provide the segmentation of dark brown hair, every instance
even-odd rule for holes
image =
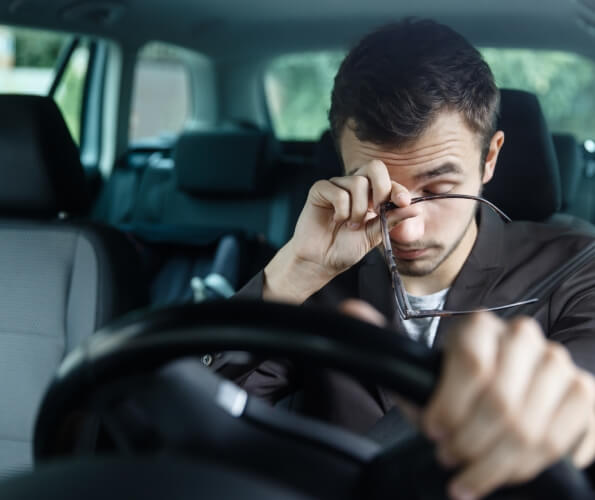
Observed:
[[[465,38],[448,27],[430,20],[405,20],[385,26],[366,36],[351,50],[343,61],[335,78],[329,114],[331,132],[337,146],[341,134],[348,122],[354,124],[354,132],[359,140],[397,147],[416,138],[430,125],[440,111],[448,109],[460,112],[470,129],[478,134],[482,151],[482,163],[496,128],[500,97],[492,72],[478,51]]]

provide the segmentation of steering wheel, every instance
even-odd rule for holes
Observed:
[[[415,434],[387,447],[365,437],[269,406],[203,366],[197,358],[206,352],[247,351],[263,357],[287,357],[305,364],[316,363],[393,390],[412,403],[423,406],[430,397],[440,370],[441,354],[382,328],[331,311],[286,305],[232,300],[133,313],[98,332],[64,360],[43,400],[35,427],[34,454],[37,464],[65,454],[64,438],[81,422],[75,417],[83,412],[100,414],[117,447],[130,454],[152,452],[163,448],[192,456],[207,456],[282,483],[321,498],[445,498],[444,487],[451,473],[440,468],[435,460],[432,445],[419,434]],[[586,477],[563,460],[524,486],[499,491],[493,498],[593,498]],[[130,421],[129,404],[133,394],[134,411],[145,411],[143,419]]]

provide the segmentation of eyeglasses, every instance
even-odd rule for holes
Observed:
[[[416,310],[412,308],[406,293],[400,276],[397,269],[396,259],[393,252],[390,237],[387,220],[387,213],[392,210],[398,208],[393,202],[386,202],[380,205],[380,213],[383,243],[385,258],[390,272],[398,310],[401,318],[404,320],[416,318],[441,317],[468,314],[479,312],[500,310],[536,302],[537,298],[521,301],[500,306],[470,310],[457,311],[439,310]],[[443,199],[462,199],[473,200],[483,203],[499,215],[507,223],[511,221],[509,217],[497,207],[486,199],[475,196],[459,194],[443,194],[412,198],[410,205],[422,202]]]

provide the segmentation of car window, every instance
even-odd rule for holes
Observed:
[[[173,137],[183,129],[185,124],[192,117],[191,70],[190,60],[193,55],[190,51],[171,45],[158,42],[150,42],[139,53],[135,69],[131,111],[129,123],[129,138],[132,143],[145,139],[159,139]]]
[[[55,78],[61,53],[72,39],[72,35],[35,29],[17,28],[0,25],[0,93],[11,93],[47,95]],[[89,59],[88,45],[84,42],[74,51],[54,95],[55,100],[62,112],[73,138],[78,144],[80,139],[80,120],[84,85]]]
[[[344,52],[338,51],[328,51],[326,52],[295,54],[282,56],[272,61],[265,75],[265,91],[271,119],[276,136],[283,140],[316,140],[328,126],[328,120],[327,116],[330,105],[330,95],[335,75],[344,56]]]
[[[537,94],[550,129],[554,132],[569,132],[582,141],[595,138],[595,122],[592,118],[595,112],[595,64],[591,60],[576,54],[564,52],[515,49],[483,48],[481,52],[493,70],[497,83],[501,87],[521,89]],[[328,126],[327,117],[333,80],[345,52],[340,51],[294,54],[282,56],[272,61],[265,75],[265,88],[268,106],[275,133],[281,140],[316,140]]]

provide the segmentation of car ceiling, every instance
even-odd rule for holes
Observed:
[[[327,47],[343,47],[349,45],[371,28],[405,16],[429,17],[446,23],[463,33],[475,44],[487,46],[523,46],[537,48],[558,48],[572,50],[595,58],[595,0],[409,0],[298,0],[80,0],[0,0],[0,24],[32,26],[94,34],[119,41],[123,46],[133,48],[151,40],[162,40],[194,48],[216,59],[230,59],[250,57],[265,57],[275,53]]]

